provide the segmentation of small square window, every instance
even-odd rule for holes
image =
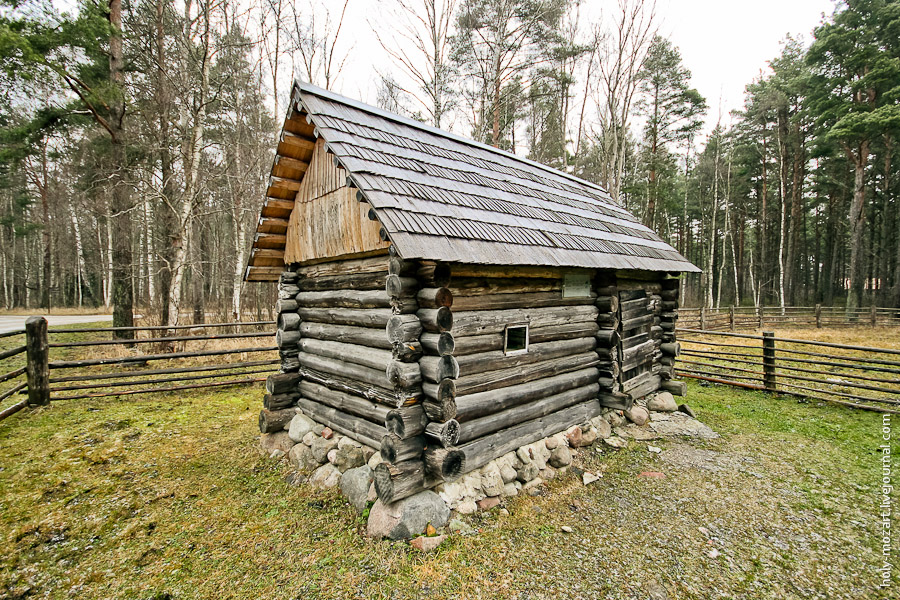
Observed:
[[[505,332],[505,342],[504,351],[506,355],[517,353],[527,352],[529,339],[528,330],[528,325],[507,325]]]

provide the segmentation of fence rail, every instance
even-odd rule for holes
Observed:
[[[881,326],[900,326],[900,308],[870,307],[850,309],[817,305],[809,307],[736,307],[732,306],[716,308],[682,308],[678,310],[679,319],[678,326],[709,331],[735,331],[758,330],[774,326],[804,327]]]
[[[900,375],[900,354],[899,350],[776,337],[772,332],[754,335],[679,327],[679,354],[675,368],[677,375],[699,380],[820,400],[866,410],[900,414],[900,377],[890,377],[883,374]]]
[[[272,338],[272,331],[263,331],[275,321],[260,321],[172,326],[98,327],[48,329],[46,319],[31,316],[22,330],[0,334],[0,339],[23,335],[25,344],[0,351],[0,362],[24,355],[24,366],[10,365],[13,369],[0,376],[0,383],[25,378],[6,390],[0,389],[0,421],[30,405],[37,406],[56,401],[221,387],[256,383],[265,380],[263,375],[278,370],[277,345],[226,347],[228,343],[253,338]],[[242,360],[200,365],[196,361],[222,358],[240,354]],[[108,333],[107,339],[71,339],[74,334],[97,337]],[[196,342],[217,345],[212,348],[186,349]],[[162,362],[161,368],[136,368],[151,362]],[[122,339],[116,335],[126,331],[135,335],[134,339]],[[173,361],[181,366],[166,367],[167,361]],[[84,358],[84,352],[94,353],[94,357]],[[160,331],[175,334],[170,336],[158,335]],[[28,397],[15,401],[23,393]],[[72,359],[72,351],[80,353]]]

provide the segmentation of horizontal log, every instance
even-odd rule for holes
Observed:
[[[395,409],[388,412],[385,419],[385,427],[388,432],[402,439],[408,438],[423,434],[428,423],[428,419],[421,404]]]
[[[626,394],[619,392],[615,392],[611,393],[607,392],[601,392],[598,397],[601,406],[618,410],[629,410],[633,405],[633,399]]]
[[[617,314],[605,313],[600,313],[597,318],[597,322],[600,327],[604,329],[610,329],[615,330],[619,329],[620,321]]]
[[[421,334],[420,338],[422,347],[431,354],[439,356],[454,354],[455,348],[455,340],[453,336],[450,332],[434,333],[426,332]]]
[[[437,384],[433,384],[426,381],[422,386],[425,397],[422,402],[424,411],[429,419],[433,421],[442,422],[455,418],[457,414],[457,409],[455,401],[456,395],[456,388],[454,380],[450,379],[446,379]]]
[[[660,345],[660,349],[664,354],[676,357],[680,355],[680,344],[676,342],[672,343],[663,343]]]
[[[301,338],[299,345],[300,350],[304,352],[368,367],[372,369],[386,371],[393,362],[392,352],[388,350],[372,348],[367,346],[308,338]]]
[[[599,346],[604,347],[615,347],[619,342],[620,336],[617,330],[613,329],[601,328],[595,335]]]
[[[458,341],[462,336],[502,333],[507,325],[519,323],[528,323],[531,328],[548,327],[592,320],[596,320],[599,311],[594,305],[588,306],[559,307],[526,309],[514,309],[490,311],[466,311],[453,313],[453,332]]]
[[[685,396],[687,387],[685,382],[672,380],[669,380],[660,382],[660,389],[667,391],[677,396]]]
[[[263,403],[265,409],[272,411],[284,409],[293,406],[300,396],[299,392],[288,392],[290,393],[274,394],[264,394]]]
[[[456,311],[496,310],[522,308],[529,308],[563,306],[584,305],[592,304],[594,301],[592,297],[563,298],[561,292],[521,292],[510,294],[491,294],[479,296],[466,296],[455,298],[453,304]]]
[[[453,277],[478,278],[515,278],[562,279],[567,271],[561,268],[547,267],[506,265],[500,266],[454,264],[453,269]]]
[[[418,267],[418,263],[415,261],[406,261],[399,257],[395,256],[390,256],[388,264],[388,271],[390,275],[405,276],[414,276]]]
[[[662,301],[660,307],[661,305],[661,310],[666,311],[677,311],[678,307],[678,303],[676,299],[676,301]]]
[[[325,341],[338,342],[388,350],[392,349],[392,345],[385,331],[382,329],[325,323],[305,322],[300,323],[299,329],[302,339],[312,338]]]
[[[502,369],[517,369],[523,365],[544,361],[565,356],[578,354],[593,350],[596,346],[596,339],[591,337],[530,344],[527,352],[508,355],[501,350],[461,356],[457,359],[459,372],[464,375],[469,375]]]
[[[437,484],[440,480],[433,480],[426,475],[424,460],[416,459],[399,463],[383,462],[376,467],[373,476],[376,493],[382,503],[390,504],[413,495]]]
[[[595,304],[601,313],[614,313],[618,311],[619,305],[618,296],[612,295],[610,296],[597,296]]]
[[[357,418],[337,409],[318,403],[302,396],[298,401],[299,408],[310,418],[317,422],[327,426],[333,430],[372,448],[379,449],[379,440],[387,434],[384,427],[363,419]]]
[[[465,468],[469,471],[479,468],[496,458],[527,444],[543,439],[564,430],[573,425],[585,422],[598,415],[602,410],[598,400],[594,399],[557,411],[546,416],[524,422],[461,445],[456,448],[464,453],[466,464]]]
[[[646,310],[649,307],[650,299],[647,297],[641,297],[635,299],[621,302],[620,306],[622,314],[636,309]]]
[[[295,392],[301,377],[295,373],[279,373],[268,376],[266,382],[266,392],[274,395],[286,393]]]
[[[637,317],[621,321],[621,331],[626,332],[641,327],[653,324],[653,315],[649,314]]]
[[[285,331],[279,328],[276,332],[276,344],[279,349],[290,349],[295,348],[300,340],[300,335],[299,331]]]
[[[293,298],[299,292],[299,288],[295,285],[280,285],[278,289],[278,299],[289,299]]]
[[[406,389],[421,385],[423,378],[423,372],[420,363],[408,363],[392,360],[388,365],[386,369],[387,378],[396,389]]]
[[[298,304],[295,299],[291,298],[292,299],[278,299],[276,307],[278,313],[294,312],[298,309]]]
[[[300,292],[307,292],[338,290],[375,290],[384,289],[387,275],[383,270],[372,273],[353,273],[329,276],[303,277],[297,283]]]
[[[303,321],[322,323],[347,325],[361,327],[386,327],[389,321],[394,314],[390,308],[361,310],[349,308],[314,308],[300,307],[297,311]]]
[[[385,325],[388,340],[393,343],[412,341],[418,340],[422,332],[422,326],[418,317],[413,314],[407,314],[403,315],[391,315]]]
[[[302,367],[352,380],[370,387],[378,388],[386,392],[398,391],[388,379],[385,370],[380,370],[331,358],[305,352],[299,352],[298,359]],[[415,388],[401,390],[408,396],[415,396]]]
[[[408,390],[387,390],[345,377],[301,366],[298,373],[306,380],[321,384],[329,388],[365,398],[392,408],[416,404],[420,401],[421,391],[416,389]]]
[[[427,444],[426,439],[423,435],[402,439],[394,434],[386,433],[381,442],[381,455],[384,460],[390,463],[395,463],[402,462],[413,459],[420,459],[423,451]]]
[[[410,298],[416,295],[416,291],[419,286],[418,282],[415,278],[409,277],[403,277],[396,275],[388,275],[384,286],[386,293],[389,297],[401,298]]]
[[[677,301],[679,297],[679,290],[663,290],[660,294],[661,298],[665,301]]]
[[[341,308],[368,309],[391,308],[391,298],[386,292],[379,290],[358,291],[354,290],[331,290],[325,291],[300,292],[295,296],[300,308]]]
[[[389,266],[389,258],[386,254],[377,256],[346,260],[325,262],[303,266],[297,268],[298,274],[308,278],[325,277],[332,277],[342,275],[352,275],[364,273],[383,273],[387,274]]]
[[[259,417],[259,429],[261,433],[271,433],[283,430],[298,412],[298,408],[287,408],[276,410],[261,410]]]
[[[394,360],[408,363],[417,362],[423,356],[424,352],[423,345],[419,342],[411,341],[409,342],[400,342],[392,344],[392,355]]]
[[[589,386],[597,382],[599,376],[595,368],[587,368],[576,371],[539,379],[529,382],[493,390],[456,397],[456,419],[463,424],[469,421],[517,406],[574,389]]]
[[[295,331],[299,329],[300,319],[299,315],[293,312],[283,312],[278,314],[277,325],[278,329],[286,331]]]
[[[555,359],[523,366],[516,370],[504,369],[460,377],[456,382],[456,390],[457,396],[476,393],[520,384],[542,378],[549,377],[594,366],[599,362],[595,351],[587,353]]]
[[[453,314],[449,308],[442,306],[442,307],[431,309],[421,309],[416,312],[422,327],[426,331],[434,333],[439,333],[451,330],[453,326],[454,320]]]
[[[447,287],[451,278],[451,267],[446,263],[438,263],[436,264],[426,264],[419,267],[416,273],[417,278],[425,284],[431,287]]]
[[[438,383],[446,379],[455,379],[459,377],[460,371],[460,367],[455,357],[451,355],[446,355],[442,356],[423,356],[420,360],[418,365],[421,369],[422,376],[428,381],[434,383]]]
[[[429,438],[437,441],[444,448],[450,447],[455,445],[459,439],[460,429],[459,423],[453,419],[442,422],[430,421],[425,428],[425,435]]]
[[[302,381],[298,387],[302,396],[308,399],[379,425],[384,425],[391,409],[384,405],[362,397],[342,391],[329,388],[323,385],[310,381]]]
[[[426,309],[434,309],[442,307],[451,307],[454,302],[454,297],[448,288],[424,288],[419,290],[416,297],[419,307]]]
[[[449,288],[455,297],[481,296],[491,294],[511,294],[562,291],[562,279],[515,278],[505,277],[498,278],[478,277],[454,277]]]
[[[636,400],[645,396],[659,389],[661,382],[661,377],[648,371],[641,375],[626,382],[623,382],[623,392],[627,394]]]
[[[530,420],[545,416],[573,405],[592,399],[596,399],[600,391],[600,386],[594,383],[585,386],[572,389],[500,411],[463,423],[460,427],[459,443],[464,443],[521,423]]]
[[[426,476],[434,479],[447,480],[452,480],[458,478],[465,470],[465,454],[456,448],[428,447],[423,454]]]
[[[618,350],[615,346],[611,348],[597,348],[596,350],[598,357],[602,360],[613,361],[613,362],[618,360]]]

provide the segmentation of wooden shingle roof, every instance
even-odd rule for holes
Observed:
[[[610,198],[609,194],[597,185],[512,154],[358,102],[298,81],[294,87],[295,111],[306,114],[316,136],[322,138],[351,183],[370,204],[398,254],[404,258],[495,265],[528,265],[669,271],[696,271],[700,270]]]

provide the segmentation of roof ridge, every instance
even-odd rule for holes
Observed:
[[[576,176],[541,163],[513,153],[427,124],[362,102],[319,87],[296,78],[293,85],[300,90],[329,100],[346,104],[352,107],[404,125],[409,126],[497,154],[537,167],[544,171],[591,187],[601,191],[608,196],[614,207],[624,209],[602,186]]]

